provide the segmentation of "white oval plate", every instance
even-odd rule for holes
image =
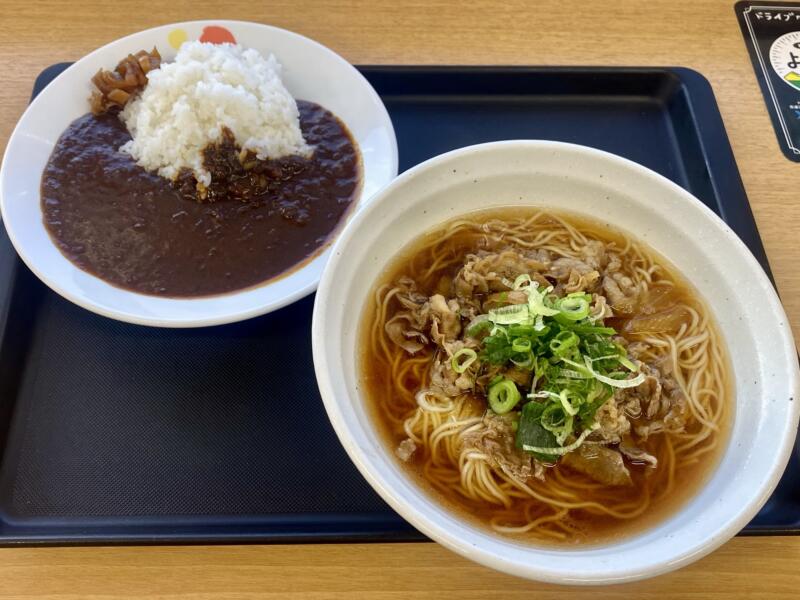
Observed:
[[[752,254],[730,228],[695,197],[660,175],[618,156],[576,145],[542,141],[512,141],[473,146],[441,155],[405,172],[380,193],[341,233],[319,286],[313,316],[312,335],[315,370],[327,412],[344,447],[365,478],[396,511],[426,535],[470,559],[514,575],[553,582],[577,584],[612,583],[644,578],[674,569],[706,555],[744,527],[766,501],[785,468],[797,432],[800,396],[797,354],[785,313],[771,284]],[[359,387],[357,328],[373,286],[388,262],[411,240],[452,218],[479,209],[517,205],[560,208],[603,220],[640,238],[673,263],[683,273],[712,307],[730,353],[735,384],[735,415],[729,444],[716,470],[698,494],[669,519],[641,533],[618,542],[590,548],[539,548],[493,534],[452,513],[414,484],[376,430]]]
[[[276,57],[283,66],[283,81],[295,98],[317,102],[332,111],[347,125],[358,144],[363,161],[363,184],[360,197],[351,212],[369,201],[372,195],[397,175],[398,163],[397,143],[389,115],[376,92],[361,74],[341,57],[318,43],[292,32],[261,24],[232,21],[196,21],[163,26],[134,34],[111,43],[91,53],[67,69],[40,93],[22,116],[9,141],[0,173],[0,211],[11,241],[24,262],[49,287],[72,302],[96,313],[127,322],[164,327],[190,327],[228,323],[264,314],[288,304],[314,291],[330,254],[330,246],[289,274],[250,288],[221,295],[189,299],[162,298],[140,294],[113,286],[73,265],[53,244],[43,224],[40,203],[41,175],[55,143],[70,122],[89,111],[90,79],[99,68],[113,68],[125,54],[156,46],[166,61],[172,59],[176,51],[170,42],[199,39],[209,27],[220,27],[230,32],[238,43]]]

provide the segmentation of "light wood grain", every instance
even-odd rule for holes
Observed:
[[[408,2],[312,2],[285,0],[215,2],[180,0],[150,4],[121,4],[94,0],[70,2],[0,0],[0,74],[0,151],[26,105],[35,75],[52,62],[75,60],[95,48],[128,33],[164,23],[199,18],[243,19],[273,24],[305,34],[336,50],[353,63],[397,64],[660,65],[679,65],[696,69],[711,80],[785,306],[796,335],[800,334],[800,249],[796,238],[800,222],[800,167],[781,155],[734,16],[732,0],[616,0],[612,2],[491,1],[471,4],[448,0]],[[0,549],[0,597],[51,598],[326,598],[481,599],[495,595],[510,598],[615,598],[624,593],[636,598],[691,596],[697,598],[796,597],[800,581],[800,538],[737,538],[695,565],[648,582],[584,591],[525,582],[476,566],[433,544],[21,549]]]
[[[736,538],[709,557],[679,571],[648,581],[607,587],[579,588],[542,584],[511,577],[478,566],[432,543],[355,545],[76,548],[0,550],[0,597],[108,599],[140,598],[185,599],[238,599],[262,597],[296,599],[352,599],[361,598],[419,600],[483,600],[494,597],[505,600],[592,599],[599,600],[626,597],[638,600],[681,597],[730,599],[747,598],[797,598],[800,545],[790,538]]]

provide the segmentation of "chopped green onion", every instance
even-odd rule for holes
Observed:
[[[615,379],[608,377],[596,372],[592,366],[593,359],[584,356],[585,365],[595,379],[616,388],[629,388],[636,387],[645,381],[644,373],[640,373],[635,377],[631,379]]]
[[[634,363],[624,354],[619,356],[618,360],[620,364],[621,364],[633,372],[639,372],[639,367]]]
[[[540,454],[545,454],[563,456],[575,450],[581,446],[588,435],[592,433],[595,429],[599,428],[599,424],[595,423],[590,427],[584,430],[576,440],[571,444],[561,447],[544,447],[523,445],[523,450]]]
[[[549,342],[549,347],[553,355],[560,358],[571,354],[573,349],[577,348],[580,340],[574,332],[568,331],[561,331]]]
[[[488,399],[490,407],[496,414],[505,414],[514,408],[522,397],[514,382],[508,379],[504,379],[492,385],[488,391]]]
[[[533,371],[534,369],[534,375],[531,387],[532,393],[535,389],[539,380],[543,377],[546,371],[546,359],[540,359],[534,358]]]
[[[568,369],[560,369],[558,373],[562,377],[570,379],[591,379],[591,375],[587,373]]]
[[[541,423],[541,418],[545,405],[538,402],[528,402],[522,408],[515,443],[516,447],[522,449],[524,445],[548,447],[556,443],[555,436],[544,428]],[[558,456],[553,455],[533,454],[537,459],[546,463],[554,463],[558,460]]]
[[[459,374],[465,372],[477,359],[477,353],[473,350],[468,348],[464,348],[454,353],[451,359],[451,366],[454,371]],[[462,356],[467,358],[465,360],[461,360]]]
[[[566,298],[582,298],[588,301],[589,302],[591,302],[592,298],[591,294],[583,292],[573,292],[567,294]]]
[[[595,385],[589,392],[586,399],[587,403],[591,404],[594,400],[603,395],[603,387],[600,385]]]
[[[524,287],[528,287],[533,284],[532,280],[530,276],[526,274],[521,274],[516,278],[511,287],[515,290],[520,290]]]
[[[619,355],[617,354],[606,354],[608,355],[604,355],[595,357],[588,357],[593,363],[596,362],[601,361],[612,360],[619,360]]]
[[[479,347],[462,349],[451,357],[451,366],[456,373],[464,373],[478,362],[499,367],[501,373],[492,379],[486,392],[489,406],[496,414],[506,414],[523,402],[516,446],[532,452],[538,460],[553,462],[566,452],[563,448],[576,448],[594,424],[596,412],[614,393],[614,389],[635,387],[645,380],[635,361],[628,356],[626,348],[614,340],[615,329],[604,325],[603,318],[590,318],[592,294],[577,292],[556,299],[552,287],[542,286],[528,274],[521,274],[513,280],[501,279],[508,292],[499,293],[495,298],[507,298],[511,290],[526,293],[528,302],[521,304],[500,306],[474,318],[464,330],[466,335],[478,342]],[[513,367],[531,377],[530,389],[524,401],[516,383],[502,375],[502,368]],[[564,447],[570,439],[577,441]]]
[[[532,399],[536,398],[552,398],[558,400],[560,396],[556,393],[548,390],[540,390],[542,391],[529,393],[527,397]]]
[[[553,316],[559,314],[560,311],[556,309],[545,306],[545,298],[547,294],[551,292],[553,288],[549,287],[539,292],[538,283],[534,282],[527,289],[529,300],[528,306],[529,314],[533,315],[548,316]]]
[[[504,379],[502,375],[497,375],[489,382],[489,386],[490,388]]]
[[[487,315],[479,315],[472,320],[468,325],[465,331],[467,336],[475,338],[482,333],[492,328],[492,324]]]
[[[530,339],[520,338],[515,338],[512,343],[512,350],[517,353],[530,352],[531,348],[531,343]]]
[[[578,410],[570,401],[569,396],[572,395],[574,398],[574,394],[571,394],[568,390],[564,389],[559,393],[559,399],[564,410],[568,415],[573,416],[577,414]]]
[[[508,338],[508,333],[506,328],[502,326],[494,325],[493,325],[489,333],[490,337],[494,336],[500,333],[504,335],[504,337]]]
[[[609,327],[578,324],[568,324],[569,328],[576,333],[580,335],[590,335],[594,334],[604,336],[611,336],[617,333],[615,329]]]
[[[559,300],[556,305],[562,316],[571,321],[579,321],[588,317],[590,308],[589,302],[584,294],[575,296],[571,295]]]
[[[521,305],[513,305],[505,306],[490,310],[488,314],[490,320],[497,325],[510,325],[514,324],[527,323],[531,320],[528,306],[519,304]]]
[[[525,369],[530,370],[533,365],[533,356],[528,353],[528,357],[524,360],[520,360],[515,358],[510,359],[512,363],[521,369]]]
[[[556,441],[560,446],[572,432],[573,422],[572,416],[565,413],[559,405],[555,404],[549,404],[542,412],[540,422],[542,427],[554,434]]]
[[[533,364],[533,358],[530,352],[524,360],[520,360],[515,358],[511,358],[510,361],[516,366],[525,369],[530,370]]]
[[[508,333],[511,338],[528,337],[534,335],[535,331],[532,325],[524,324],[519,324],[515,325],[508,326]]]
[[[576,372],[586,378],[594,377],[594,372],[586,367],[586,366],[579,363],[566,358],[561,358],[561,361],[573,367]]]

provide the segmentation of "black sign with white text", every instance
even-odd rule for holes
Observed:
[[[742,1],[735,5],[736,12],[779,143],[785,155],[791,160],[800,162],[800,3]]]

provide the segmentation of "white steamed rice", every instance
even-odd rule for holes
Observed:
[[[162,176],[173,180],[183,167],[192,170],[199,182],[208,186],[212,177],[202,166],[202,149],[220,138],[223,126],[230,129],[239,145],[256,153],[259,158],[278,158],[292,154],[308,154],[310,150],[301,133],[296,102],[283,85],[280,78],[280,65],[272,55],[266,58],[254,49],[245,49],[238,45],[190,42],[182,44],[174,62],[162,64],[160,68],[148,73],[148,83],[141,95],[128,103],[120,115],[133,138],[120,149],[128,153],[145,169],[158,172]]]

